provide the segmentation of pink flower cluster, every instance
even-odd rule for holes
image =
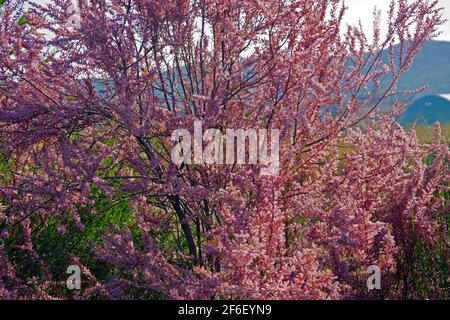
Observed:
[[[92,254],[114,272],[101,279],[83,265],[81,257],[67,256],[67,264],[78,264],[87,280],[76,297],[202,299],[341,299],[374,296],[366,290],[367,266],[377,265],[382,269],[383,288],[380,294],[386,298],[402,298],[410,255],[418,240],[432,244],[445,230],[436,222],[444,204],[436,193],[449,188],[448,146],[436,125],[433,145],[419,144],[414,129],[406,131],[393,120],[402,111],[406,94],[395,87],[401,74],[408,69],[423,43],[434,37],[443,18],[435,0],[391,1],[387,35],[380,35],[380,18],[375,19],[373,40],[368,40],[362,27],[342,27],[346,8],[338,0],[185,0],[77,1],[81,15],[79,29],[67,26],[69,0],[52,1],[44,5],[29,3],[25,13],[24,0],[7,1],[0,10],[0,153],[2,160],[0,179],[0,221],[5,245],[19,232],[20,240],[9,249],[25,250],[44,276],[32,279],[19,276],[3,244],[0,248],[0,298],[64,298],[64,284],[33,244],[33,236],[43,231],[50,222],[57,222],[57,233],[62,237],[84,232],[89,225],[83,212],[94,218],[105,216],[109,208],[126,204],[133,222],[104,229],[104,240],[92,244]],[[194,121],[202,121],[204,128],[272,128],[280,130],[280,173],[275,176],[260,176],[261,165],[175,165],[170,159],[172,131],[181,128],[193,128]],[[393,112],[375,112],[389,102]],[[26,17],[26,23],[17,23],[18,17]],[[381,58],[388,53],[388,63]]]

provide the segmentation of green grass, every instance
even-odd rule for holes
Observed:
[[[431,143],[433,140],[433,126],[421,125],[420,125],[416,127],[416,130],[417,136],[421,142],[426,143]],[[444,124],[446,125],[441,125],[442,133],[449,143],[450,143],[450,124]]]

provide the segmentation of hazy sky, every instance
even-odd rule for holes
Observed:
[[[384,19],[386,16],[386,12],[388,11],[390,0],[344,0],[348,8],[346,15],[346,22],[353,24],[357,23],[359,19],[361,19],[363,26],[368,28],[369,32],[371,27],[373,19],[372,18],[373,9],[375,6],[382,11]],[[446,20],[450,20],[450,0],[439,0],[440,7],[444,7],[444,17]],[[445,26],[442,27],[443,34],[437,39],[441,40],[445,40],[450,41],[450,21],[448,21]]]

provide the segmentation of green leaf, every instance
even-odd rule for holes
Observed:
[[[27,20],[25,16],[21,16],[19,20],[18,19],[18,24],[19,26],[23,26],[23,25],[27,24]]]
[[[3,6],[6,1],[7,0],[0,0],[0,8]]]
[[[76,101],[77,99],[77,97],[69,95],[65,97],[67,99],[65,100],[72,101]]]

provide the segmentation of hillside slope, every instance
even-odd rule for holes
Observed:
[[[431,41],[426,43],[421,51],[416,58],[411,68],[404,74],[400,80],[398,88],[402,90],[413,90],[426,85],[430,86],[423,92],[419,96],[450,93],[450,42],[436,41]],[[387,60],[387,52],[385,56]]]

